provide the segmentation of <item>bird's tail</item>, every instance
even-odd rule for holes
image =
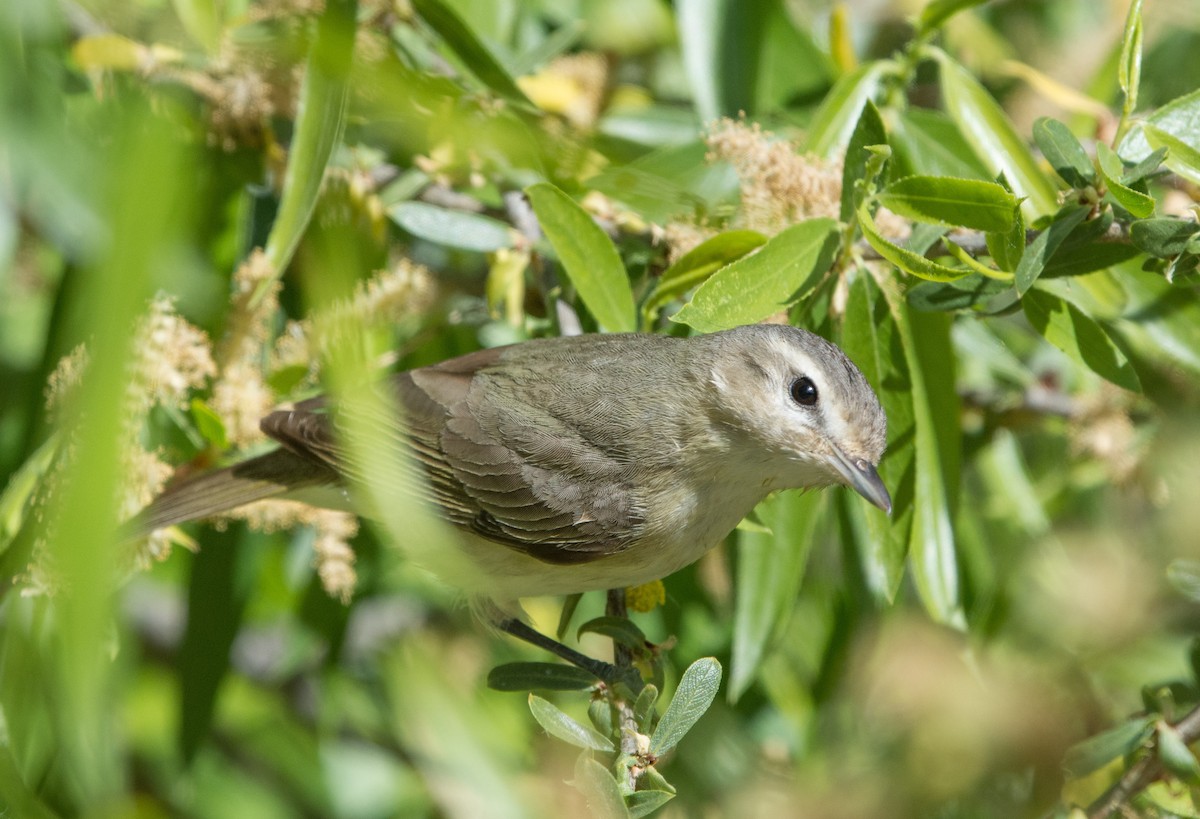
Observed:
[[[188,521],[220,514],[252,502],[278,496],[307,486],[335,481],[336,477],[332,470],[285,449],[279,449],[243,462],[185,480],[169,488],[126,524],[130,538],[142,537],[157,529]]]

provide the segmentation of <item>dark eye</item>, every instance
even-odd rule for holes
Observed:
[[[789,389],[790,397],[797,403],[804,406],[815,406],[818,400],[818,391],[814,382],[809,378],[805,376],[797,378],[791,382]]]

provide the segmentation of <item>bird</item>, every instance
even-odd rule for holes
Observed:
[[[807,330],[782,324],[757,324],[687,338],[647,333],[588,334],[539,339],[483,350],[387,377],[383,382],[404,418],[367,417],[367,435],[402,445],[421,470],[418,479],[381,490],[419,496],[457,532],[443,566],[429,566],[505,627],[520,623],[519,598],[629,587],[660,579],[692,563],[723,540],[758,503],[774,491],[844,485],[889,514],[892,500],[876,469],[886,447],[886,415],[865,376],[836,345]],[[322,395],[267,414],[259,424],[278,449],[171,485],[133,521],[139,533],[227,512],[248,502],[270,498],[298,498],[344,509],[354,482],[374,479],[357,473],[341,441],[349,410]]]

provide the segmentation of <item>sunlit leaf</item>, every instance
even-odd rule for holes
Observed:
[[[451,5],[441,0],[412,0],[413,7],[425,22],[436,31],[472,74],[499,95],[515,102],[527,105],[532,105],[507,71]]]
[[[933,261],[920,254],[891,242],[879,232],[865,205],[860,207],[857,213],[859,224],[868,243],[884,258],[905,272],[932,281],[948,282],[961,278],[972,272],[967,269],[951,268]]]
[[[612,242],[587,212],[561,190],[547,183],[539,183],[526,189],[540,225],[582,301],[603,328],[613,332],[633,331],[636,327],[636,316],[631,288],[624,266]]]
[[[733,230],[720,233],[706,240],[681,257],[664,272],[646,304],[644,311],[651,312],[706,281],[714,272],[737,260],[766,243],[767,237],[757,231],[745,230]]]
[[[918,31],[922,34],[941,27],[946,20],[963,10],[982,4],[985,0],[932,0],[923,8],[918,18]]]
[[[689,303],[673,316],[672,320],[689,325],[704,332],[712,332],[758,321],[782,310],[806,294],[827,273],[838,243],[837,223],[831,219],[817,218],[793,225],[773,237],[755,253],[725,266],[715,273],[698,289]]]
[[[827,159],[841,152],[847,145],[859,119],[863,107],[867,101],[874,99],[885,77],[898,69],[891,61],[878,60],[865,63],[855,70],[841,76],[823,100],[808,127],[806,150]]]
[[[1105,143],[1097,143],[1097,155],[1100,172],[1110,195],[1136,218],[1144,218],[1153,214],[1155,207],[1155,200],[1151,197],[1125,186],[1121,181],[1125,171],[1120,159]]]
[[[655,756],[660,756],[671,750],[705,713],[715,698],[721,681],[722,671],[720,664],[715,658],[708,657],[697,660],[691,664],[682,676],[669,706],[661,718],[651,738],[649,751]]]
[[[1150,123],[1145,123],[1142,127],[1142,132],[1151,146],[1156,149],[1167,148],[1164,164],[1181,176],[1195,183],[1200,184],[1200,144],[1200,134],[1192,134],[1194,141],[1190,142]]]
[[[929,176],[910,176],[893,182],[877,195],[880,203],[897,214],[921,221],[964,227],[977,230],[998,232],[1011,230],[1014,220],[1014,212],[1018,204],[1015,197],[998,184],[977,180]]]
[[[867,146],[887,144],[887,133],[878,110],[872,101],[868,99],[864,105],[861,114],[847,145],[843,168],[840,214],[839,219],[844,222],[849,222],[865,192],[855,185],[864,179],[868,163]]]

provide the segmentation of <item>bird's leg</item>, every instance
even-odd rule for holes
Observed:
[[[542,634],[514,616],[497,620],[496,626],[502,631],[553,654],[570,663],[592,674],[610,686],[623,676],[623,670],[614,665],[585,655],[553,639]]]

